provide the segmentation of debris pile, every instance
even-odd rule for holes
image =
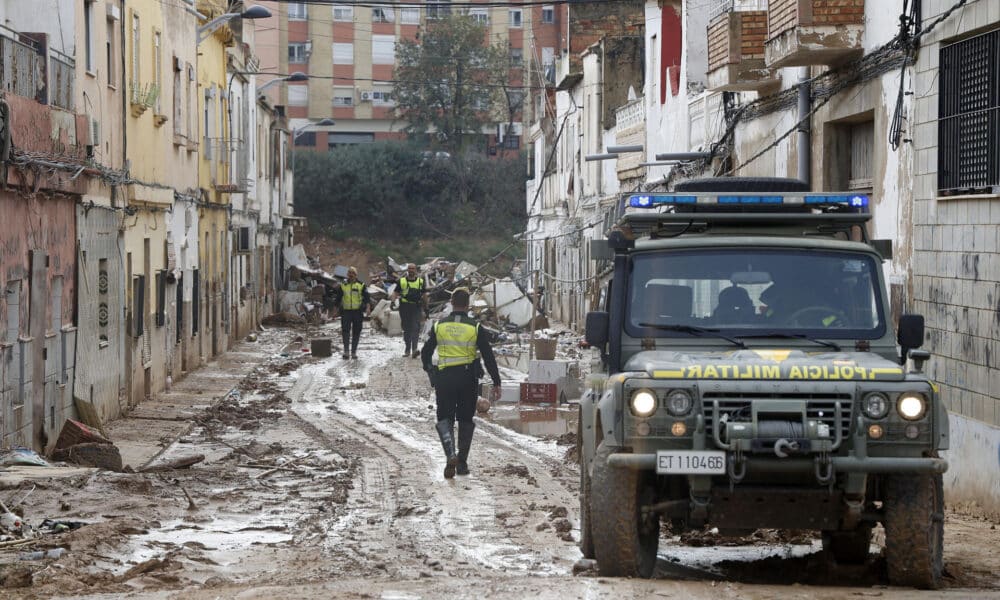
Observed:
[[[51,453],[51,458],[56,461],[67,462],[119,472],[123,471],[123,465],[120,451],[112,442],[99,432],[78,421],[68,419],[63,426],[59,437]]]

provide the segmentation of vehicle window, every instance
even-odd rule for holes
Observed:
[[[714,328],[732,332],[736,335],[778,330],[782,333],[800,333],[828,337],[877,338],[884,333],[883,309],[878,289],[878,262],[869,257],[850,253],[792,250],[725,249],[660,252],[637,254],[632,259],[626,332],[635,337],[679,336],[684,334],[653,326],[685,325]]]

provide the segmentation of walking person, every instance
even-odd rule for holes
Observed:
[[[347,280],[334,290],[336,301],[340,308],[342,330],[343,352],[343,359],[357,358],[357,351],[364,317],[371,313],[370,299],[366,287],[362,282],[358,281],[356,268],[352,266],[348,269]]]
[[[485,367],[493,382],[492,400],[499,398],[501,381],[495,357],[486,333],[482,331],[478,322],[467,315],[469,304],[469,291],[459,287],[452,294],[451,302],[453,311],[449,316],[435,323],[421,352],[423,368],[428,373],[436,394],[436,427],[447,461],[444,471],[445,478],[469,474],[468,461],[475,425],[473,421],[478,397],[477,385]],[[458,423],[457,450],[453,431],[456,419]],[[439,363],[434,367],[431,359],[436,349]],[[482,359],[477,358],[477,350]]]
[[[424,278],[418,275],[415,263],[408,263],[406,274],[397,283],[393,298],[399,300],[399,309],[404,340],[405,348],[404,356],[411,356],[415,358],[419,356],[419,342],[421,315],[426,309],[427,302],[424,294],[426,287]]]

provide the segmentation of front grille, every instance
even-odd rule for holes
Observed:
[[[707,438],[713,439],[717,420],[728,414],[728,421],[750,422],[752,417],[752,401],[757,400],[775,400],[806,401],[806,418],[827,424],[830,428],[831,440],[836,438],[838,427],[843,441],[849,436],[852,415],[853,399],[852,394],[836,393],[816,393],[812,394],[790,393],[786,394],[774,393],[727,393],[711,392],[702,394],[702,402]],[[836,423],[836,408],[839,403],[841,410],[840,422]],[[714,405],[718,403],[718,415],[713,415]]]

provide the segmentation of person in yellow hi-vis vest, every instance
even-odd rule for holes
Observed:
[[[348,269],[347,280],[333,290],[336,303],[340,308],[343,348],[343,359],[357,358],[357,352],[364,316],[370,314],[371,307],[368,293],[366,287],[362,282],[358,281],[356,268],[352,266]]]
[[[424,278],[418,274],[417,267],[415,263],[408,263],[406,275],[399,279],[392,299],[399,299],[399,310],[405,347],[404,356],[416,358],[419,354],[418,346],[420,331],[421,314],[427,310],[427,300],[424,294],[426,290],[426,283]]]
[[[475,426],[473,419],[478,398],[478,384],[484,365],[493,382],[492,400],[499,398],[501,381],[495,357],[486,332],[482,331],[478,322],[467,315],[469,304],[469,291],[459,287],[452,294],[451,302],[453,311],[449,316],[435,323],[421,351],[423,368],[428,374],[436,394],[436,428],[446,456],[445,478],[469,474],[468,458]],[[454,435],[454,422],[458,420],[457,450]],[[438,357],[437,366],[431,363],[436,349]],[[476,351],[481,355],[481,363]]]

